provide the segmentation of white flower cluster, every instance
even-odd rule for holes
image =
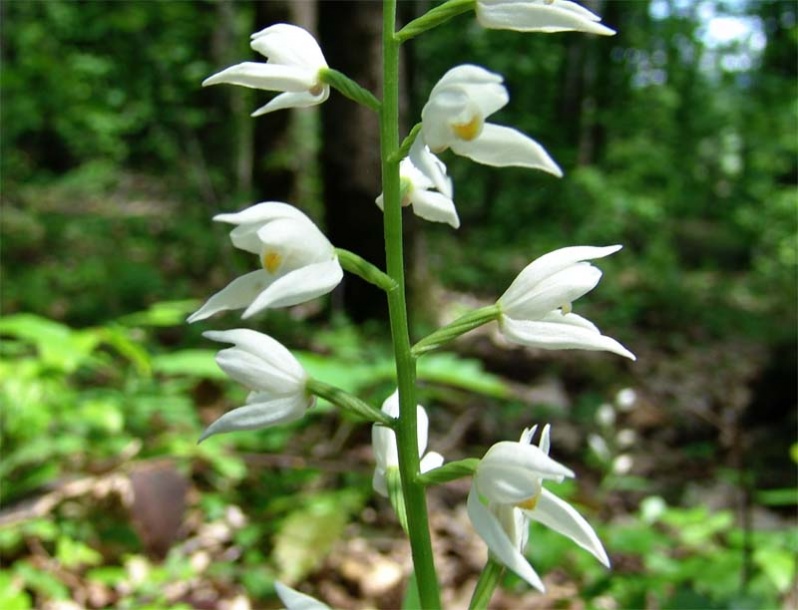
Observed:
[[[402,203],[423,219],[460,227],[451,181],[444,164],[436,155],[448,150],[481,164],[497,167],[513,166],[538,169],[560,178],[563,171],[539,143],[514,128],[488,122],[488,118],[510,102],[502,76],[478,66],[467,64],[452,68],[435,84],[421,113],[420,126],[399,167]],[[525,430],[518,442],[502,441],[491,447],[477,465],[466,507],[474,527],[487,544],[492,557],[542,591],[543,583],[524,556],[530,521],[541,523],[570,538],[607,566],[610,560],[592,528],[574,508],[542,487],[546,481],[573,477],[575,473],[549,457],[550,427],[544,426],[537,445],[531,444],[537,427]],[[343,279],[342,257],[319,229],[301,210],[282,202],[262,202],[236,213],[219,214],[214,219],[234,226],[230,234],[233,246],[258,256],[258,268],[232,281],[188,318],[190,322],[201,321],[221,311],[242,309],[245,319],[267,309],[292,306],[331,292]],[[504,336],[513,343],[545,349],[606,350],[634,360],[634,355],[619,342],[604,335],[588,320],[571,312],[573,302],[597,286],[602,273],[589,262],[617,252],[622,246],[568,246],[541,256],[525,268],[496,303],[496,319]],[[217,362],[228,375],[251,390],[244,405],[223,415],[206,429],[201,438],[233,431],[257,429],[300,419],[314,403],[311,378],[289,351],[275,340],[251,329],[205,332],[207,338],[234,345],[219,352]],[[243,62],[223,70],[206,79],[202,85],[231,84],[281,93],[252,115],[323,103],[330,95],[331,71],[314,37],[302,28],[280,23],[252,35],[251,48],[268,58],[266,63]],[[615,34],[594,14],[570,0],[477,0],[473,6],[478,23],[486,28],[536,32],[580,31],[602,35]],[[394,429],[377,423],[373,429],[373,447],[376,464],[372,485],[377,493],[388,497],[389,480],[396,481],[400,461]],[[431,472],[443,465],[443,456],[427,450],[429,417],[420,404],[417,408],[420,472]],[[276,590],[288,608],[328,608],[324,605],[279,583]],[[385,400],[381,412],[388,422],[400,418],[398,391]],[[382,194],[375,201],[383,209]]]

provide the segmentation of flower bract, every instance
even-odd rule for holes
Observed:
[[[474,65],[462,65],[449,70],[432,89],[429,99],[422,111],[422,135],[424,143],[435,153],[451,148],[452,152],[489,166],[518,166],[543,170],[556,176],[562,176],[562,171],[540,144],[515,129],[485,122],[486,118],[507,104],[509,98],[501,76]]]
[[[429,149],[419,137],[412,146],[408,156],[400,162],[400,174],[403,196],[402,205],[410,205],[417,216],[433,222],[444,222],[455,228],[459,228],[460,222],[452,197],[453,192],[451,179],[447,175],[445,166]],[[383,210],[383,194],[376,199],[377,205]]]
[[[635,356],[615,339],[602,335],[597,327],[586,319],[571,312],[572,302],[593,289],[601,278],[601,271],[586,261],[607,256],[621,249],[620,245],[604,247],[579,246],[562,248],[544,255],[529,264],[517,277],[497,302],[501,310],[499,322],[501,331],[506,338],[519,344],[546,349],[567,349],[606,350],[634,360]]]
[[[543,430],[538,446],[530,444],[537,427],[524,431],[519,442],[501,442],[494,445],[484,456],[476,470],[467,503],[467,511],[475,529],[487,544],[489,551],[495,559],[517,574],[533,587],[543,591],[543,582],[524,556],[529,534],[528,521],[536,521],[564,535],[592,554],[605,566],[609,566],[609,559],[594,530],[573,507],[544,488],[543,483],[547,480],[559,481],[566,477],[574,477],[573,472],[549,457],[550,429],[547,425]]]
[[[372,444],[376,465],[373,480],[373,487],[376,492],[386,497],[389,495],[386,480],[388,469],[399,468],[398,450],[395,433],[387,426],[374,425],[372,429]],[[427,447],[429,419],[423,406],[417,405],[417,427],[419,456],[422,458],[420,466],[423,473],[440,466],[444,460],[443,456],[435,452],[425,453]],[[399,400],[398,391],[396,391],[383,402],[382,411],[394,418],[399,417]]]
[[[312,406],[314,399],[306,390],[308,375],[300,364],[286,348],[271,337],[249,329],[235,329],[227,331],[209,331],[202,334],[209,339],[235,345],[218,352],[216,359],[219,367],[228,375],[251,390],[244,405],[225,414],[210,425],[203,433],[200,441],[216,434],[242,430],[253,430],[297,420]]]
[[[477,20],[483,27],[491,29],[506,29],[524,32],[535,32],[552,33],[568,31],[578,31],[601,35],[614,35],[615,31],[603,25],[599,16],[577,3],[569,0],[478,0],[475,8]]]
[[[252,35],[250,45],[252,49],[267,57],[269,62],[243,62],[222,70],[203,81],[203,86],[219,84],[231,84],[258,89],[283,92],[264,106],[254,112],[252,116],[258,116],[277,110],[294,107],[308,107],[322,103],[328,98],[330,87],[321,81],[320,72],[328,67],[322,52],[313,36],[301,27],[281,23],[266,28]]]
[[[242,317],[247,318],[264,309],[290,306],[302,303],[332,291],[342,280],[343,272],[332,245],[311,220],[295,207],[279,202],[266,202],[257,204],[238,213],[216,215],[213,220],[236,225],[229,235],[234,246],[259,256],[262,268],[239,277],[213,296],[196,312],[187,319],[192,322],[204,319],[222,310],[245,309]]]

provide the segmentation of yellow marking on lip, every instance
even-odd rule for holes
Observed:
[[[570,303],[564,303],[561,307],[562,314],[565,315],[570,314],[572,311],[572,304]]]
[[[538,501],[538,495],[535,495],[517,504],[517,507],[522,509],[529,510],[534,510]]]
[[[265,269],[271,273],[275,273],[279,268],[282,262],[282,256],[277,252],[273,251],[269,251],[264,253],[262,257],[262,264]]]
[[[476,138],[481,133],[482,125],[482,121],[480,117],[475,115],[471,120],[465,123],[452,123],[452,129],[459,138],[466,141],[470,141]]]

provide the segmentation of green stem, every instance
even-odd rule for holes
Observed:
[[[396,283],[399,289],[387,292],[392,337],[395,356],[400,407],[400,416],[396,429],[399,466],[406,509],[410,543],[419,595],[423,609],[440,609],[440,596],[434,563],[424,487],[418,480],[420,473],[417,430],[417,403],[415,395],[416,361],[411,354],[405,292],[399,165],[394,155],[399,147],[398,123],[399,93],[399,43],[395,38],[396,0],[383,0],[383,100],[380,113],[381,166],[384,202],[384,231],[388,274]]]
[[[336,255],[343,269],[360,277],[366,281],[375,285],[386,292],[390,292],[399,288],[394,280],[375,266],[356,254],[347,250],[340,248],[335,248]]]
[[[476,586],[469,606],[469,610],[484,610],[488,608],[488,605],[493,593],[499,584],[504,570],[504,567],[493,559],[489,559],[482,572]]]
[[[408,156],[410,149],[415,141],[422,128],[422,123],[418,122],[411,130],[410,133],[406,136],[401,145],[394,155],[392,156],[391,161],[401,162],[404,158]]]
[[[413,356],[417,357],[434,350],[446,343],[476,328],[500,318],[501,310],[499,306],[495,304],[471,311],[443,327],[438,329],[414,345],[412,349]]]
[[[433,8],[420,17],[410,22],[397,33],[396,38],[400,43],[410,39],[449,20],[458,15],[475,9],[476,4],[476,0],[449,0],[446,2]]]
[[[342,409],[349,411],[370,421],[384,425],[393,428],[397,424],[395,420],[384,412],[369,405],[360,399],[340,388],[328,384],[313,378],[309,378],[306,383],[306,389],[311,394],[325,399]]]
[[[379,113],[380,105],[380,101],[370,92],[348,77],[344,74],[336,70],[328,68],[323,68],[319,74],[322,82],[328,84],[350,99]]]

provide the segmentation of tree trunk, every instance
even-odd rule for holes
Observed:
[[[374,112],[332,91],[329,99],[322,107],[322,173],[327,233],[334,246],[350,249],[383,269],[385,264],[382,214],[374,203],[381,190],[378,116]],[[380,2],[322,2],[318,4],[320,42],[329,65],[343,72],[379,97],[382,86],[381,30],[382,26],[382,8]],[[348,273],[339,293],[344,310],[355,321],[386,317],[387,310],[384,296],[380,290]]]

